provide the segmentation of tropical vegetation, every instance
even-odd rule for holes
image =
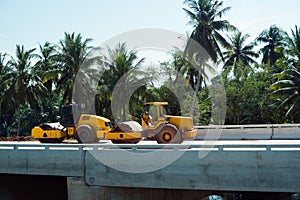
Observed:
[[[149,101],[169,101],[167,112],[174,115],[185,114],[179,107],[179,102],[173,92],[178,91],[185,96],[186,88],[191,88],[194,92],[193,96],[186,96],[184,105],[193,107],[199,116],[193,119],[196,124],[206,125],[212,122],[212,100],[210,83],[205,72],[212,69],[206,62],[209,58],[221,67],[219,78],[224,86],[226,94],[226,116],[223,122],[229,124],[300,123],[300,28],[296,25],[290,30],[284,30],[275,25],[268,27],[259,34],[254,41],[249,41],[250,37],[247,33],[242,33],[228,20],[223,17],[230,11],[230,7],[224,7],[222,0],[185,0],[183,4],[183,11],[187,16],[188,26],[192,28],[190,38],[184,51],[175,50],[169,53],[173,56],[169,60],[161,61],[161,72],[168,78],[157,86],[153,84],[155,76],[140,79],[144,72],[143,66],[147,58],[139,57],[137,49],[128,49],[125,43],[120,43],[116,46],[100,50],[109,52],[99,57],[95,67],[100,66],[104,69],[94,88],[91,88],[94,99],[96,114],[107,117],[115,122],[126,120],[139,120],[141,114],[145,108],[142,102]],[[53,122],[59,120],[60,106],[78,101],[72,93],[76,90],[75,77],[80,73],[87,77],[93,77],[81,68],[93,47],[91,43],[91,39],[83,37],[80,33],[65,33],[63,38],[56,43],[46,42],[35,49],[27,49],[22,45],[16,45],[15,56],[0,51],[0,136],[23,135],[29,135],[32,127],[45,122]],[[207,56],[200,57],[195,54],[199,49],[192,45],[192,41],[196,42],[207,52]],[[176,83],[182,76],[185,85],[176,88]],[[128,99],[128,106],[120,101],[112,101],[115,99]],[[112,102],[120,102],[113,105],[119,112],[113,114],[112,107]],[[190,58],[196,59],[190,63]],[[141,82],[146,84],[139,86]]]

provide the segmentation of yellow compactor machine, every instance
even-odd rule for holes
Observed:
[[[149,102],[145,104],[156,106],[156,116],[154,120],[146,111],[142,117],[142,126],[138,122],[132,121],[123,122],[112,126],[111,121],[107,118],[95,115],[85,114],[73,114],[78,112],[80,105],[76,104],[64,105],[61,110],[60,122],[52,123],[47,123],[37,126],[32,129],[32,137],[39,140],[40,142],[47,143],[61,142],[67,138],[74,138],[81,143],[95,143],[102,139],[106,139],[110,140],[114,143],[138,143],[142,138],[155,140],[159,143],[181,143],[186,138],[192,138],[196,136],[197,131],[193,126],[193,121],[191,117],[172,116],[164,114],[163,106],[168,105],[168,102]],[[74,116],[78,116],[78,119],[74,119]]]

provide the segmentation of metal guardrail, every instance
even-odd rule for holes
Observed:
[[[208,141],[197,142],[191,141],[187,141],[182,144],[113,144],[109,143],[103,144],[42,144],[34,143],[36,144],[29,143],[15,144],[17,143],[10,144],[10,142],[0,144],[0,150],[13,150],[24,151],[28,150],[35,151],[93,151],[114,150],[118,149],[123,150],[139,151],[143,151],[170,150],[177,150],[200,151],[264,151],[300,151],[300,141],[298,140],[292,141],[288,143],[285,141],[278,141],[274,140],[273,142],[267,141],[263,141],[254,143],[250,141],[244,141],[229,143],[228,142],[224,143]]]
[[[194,126],[194,128],[199,129],[239,129],[260,128],[300,128],[300,124],[251,124],[247,125],[217,125],[199,126]]]
[[[144,141],[137,144],[114,144],[110,143],[88,144],[52,144],[6,142],[0,142],[0,173],[10,174],[43,175],[74,177],[83,177],[87,185],[94,186],[126,187],[206,190],[253,191],[286,192],[300,192],[300,140],[289,141],[277,140],[266,141],[268,140],[254,141],[248,141],[195,141],[185,141],[181,144],[170,144],[164,145],[153,142]],[[128,173],[116,170],[115,166],[122,166],[128,169],[139,169],[160,166],[158,162],[144,153],[159,150],[159,159],[167,160],[173,152],[181,156],[175,161],[150,173]],[[139,154],[135,162],[129,162],[119,150]],[[102,163],[95,156],[94,151],[99,152],[99,156],[104,156],[111,161],[109,165]],[[202,152],[207,156],[199,157]]]

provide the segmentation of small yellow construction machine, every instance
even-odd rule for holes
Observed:
[[[194,138],[197,134],[197,130],[193,126],[193,122],[192,117],[187,117],[167,115],[164,113],[165,111],[163,107],[168,105],[168,102],[148,102],[144,104],[146,104],[155,106],[156,111],[156,115],[154,121],[152,118],[147,112],[143,114],[142,121],[142,129],[143,127],[142,136],[151,140],[155,140],[159,143],[180,143],[186,138]]]
[[[193,128],[193,122],[191,117],[186,117],[165,115],[163,112],[164,111],[163,106],[168,105],[168,102],[150,102],[145,104],[147,104],[156,106],[157,114],[156,119],[153,121],[147,112],[145,112],[142,118],[142,127],[138,122],[132,121],[123,122],[112,126],[111,121],[107,118],[95,115],[85,114],[74,114],[79,118],[74,120],[73,113],[78,112],[80,105],[76,104],[64,105],[61,110],[60,122],[42,124],[33,128],[31,133],[32,137],[43,143],[58,143],[67,138],[74,138],[81,143],[95,143],[102,139],[106,139],[110,140],[114,143],[138,143],[143,138],[155,140],[159,143],[181,143],[186,138],[192,138],[197,135],[197,130]]]

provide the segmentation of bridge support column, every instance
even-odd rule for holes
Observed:
[[[87,199],[92,200],[96,200],[101,199],[97,196],[99,196],[99,191],[98,193],[99,187],[88,186],[84,181],[84,178],[78,177],[68,177],[67,180],[68,196],[68,200],[85,200]]]
[[[179,200],[188,198],[191,199],[198,199],[202,197],[205,197],[212,193],[211,191],[189,190],[162,189],[138,188],[114,187],[89,186],[84,182],[84,178],[76,177],[68,177],[67,181],[68,189],[68,199],[71,200],[87,200],[85,199],[94,200],[134,200],[147,199],[151,200],[162,199],[166,199]]]

